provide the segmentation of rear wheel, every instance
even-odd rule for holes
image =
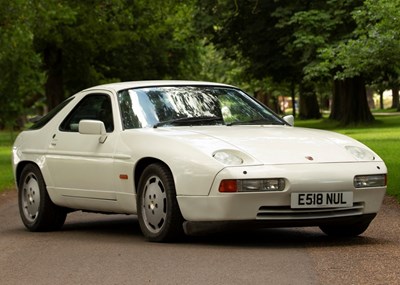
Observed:
[[[354,237],[359,235],[366,231],[370,223],[371,222],[360,222],[355,224],[347,225],[330,225],[320,226],[320,229],[326,234],[330,236],[339,237]]]
[[[140,179],[139,183],[137,203],[139,224],[144,235],[149,241],[160,242],[172,241],[177,239],[183,235],[183,219],[176,198],[176,192],[172,175],[168,167],[160,163],[156,163],[148,166],[144,171]]]
[[[32,231],[49,231],[61,229],[65,221],[67,213],[66,210],[54,204],[48,195],[45,183],[41,173],[38,167],[30,163],[29,165],[25,166],[21,175],[18,186],[18,200],[20,216],[26,228]]]

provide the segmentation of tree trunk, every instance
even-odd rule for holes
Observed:
[[[269,94],[263,91],[263,90],[259,90],[254,92],[255,96],[256,99],[265,105],[271,108],[270,103],[270,98]]]
[[[383,96],[384,90],[380,90],[379,92],[380,108],[382,111],[384,108],[384,101]]]
[[[374,121],[374,118],[370,110],[368,105],[364,80],[360,77],[356,77],[352,78],[348,78],[343,80],[334,80],[334,86],[332,102],[332,108],[330,118],[331,119],[339,121],[342,125],[357,124],[365,124]]]
[[[399,110],[399,88],[397,87],[393,87],[392,90],[392,104],[391,108],[393,108]]]
[[[62,50],[56,47],[52,46],[48,46],[44,51],[44,60],[45,68],[47,72],[47,80],[45,84],[45,90],[47,102],[48,109],[50,110],[52,109],[64,100],[63,78],[62,65]]]
[[[255,94],[255,98],[262,103],[272,109],[275,113],[280,114],[282,114],[282,110],[280,108],[279,103],[276,97],[271,94],[272,93],[264,92],[263,90],[259,90],[254,93]]]
[[[295,84],[296,83],[292,82],[291,87],[291,92],[292,108],[292,114],[295,118],[296,116],[296,108],[295,91]]]
[[[299,117],[302,119],[320,119],[322,116],[320,111],[318,102],[316,94],[312,85],[301,84],[300,87],[299,94],[300,92]]]
[[[367,99],[368,103],[370,109],[374,109],[376,108],[374,99],[373,98],[374,93],[373,89],[369,88],[367,88],[366,91],[367,95]]]

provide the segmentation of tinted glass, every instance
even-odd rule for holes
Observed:
[[[140,88],[125,90],[118,93],[118,98],[124,129],[166,126],[191,125],[208,125],[223,124],[227,125],[240,124],[286,124],[270,110],[240,90],[232,88],[203,86],[178,86],[174,87],[160,87]]]
[[[70,98],[64,101],[57,106],[49,112],[43,117],[33,125],[29,128],[32,130],[40,129],[41,128],[45,125],[58,113],[70,102],[72,101],[73,97]]]
[[[93,95],[88,95],[82,99],[61,124],[60,129],[61,131],[74,132],[78,132],[78,128],[80,120],[98,120],[103,121],[107,132],[112,132],[114,128],[112,113],[111,103],[110,99],[108,95],[100,94],[91,94]]]

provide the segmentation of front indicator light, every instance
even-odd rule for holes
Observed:
[[[355,176],[354,179],[354,187],[357,188],[362,188],[379,187],[383,187],[387,185],[387,178],[386,174],[381,174],[377,175],[363,175]]]
[[[238,190],[237,180],[222,180],[219,187],[219,192],[228,193],[233,192],[237,192]]]
[[[285,180],[282,178],[274,178],[270,179],[255,179],[233,180],[222,180],[219,187],[219,192],[255,192],[278,191],[283,191],[285,188]]]

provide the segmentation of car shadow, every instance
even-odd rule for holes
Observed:
[[[142,236],[142,234],[136,217],[129,215],[104,215],[88,214],[86,218],[69,220],[68,218],[61,230],[63,232],[81,232],[105,235],[123,236],[127,237]]]
[[[276,247],[289,248],[341,246],[339,247],[370,245],[388,243],[389,241],[376,238],[368,235],[368,231],[364,234],[360,236],[351,238],[340,238],[327,236],[315,227],[307,227],[305,228],[272,228],[253,230],[247,230],[223,231],[216,233],[206,233],[196,236],[185,236],[178,241],[169,244],[183,245],[241,247]],[[136,216],[120,215],[94,215],[88,218],[68,220],[61,230],[61,234],[70,233],[94,234],[97,238],[102,235],[109,236],[117,236],[120,241],[122,237],[128,240],[134,240],[142,242],[147,242],[141,232]]]
[[[203,245],[228,246],[233,247],[280,247],[284,248],[319,247],[340,246],[340,247],[369,245],[386,243],[387,241],[368,236],[368,233],[357,237],[347,238],[340,238],[328,236],[321,232],[315,227],[308,227],[306,228],[272,228],[247,231],[223,232],[217,234],[189,237],[186,238],[187,242]]]

